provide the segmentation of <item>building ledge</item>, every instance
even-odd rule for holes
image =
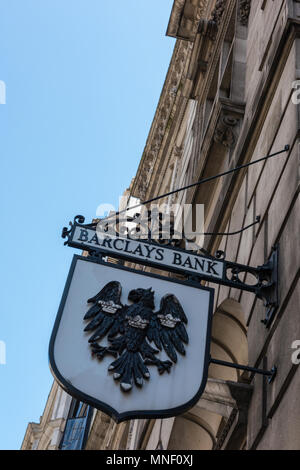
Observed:
[[[194,41],[196,35],[199,22],[205,11],[208,1],[206,0],[174,0],[170,18],[166,34],[167,36],[190,41]]]

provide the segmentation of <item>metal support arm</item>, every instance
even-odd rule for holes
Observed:
[[[266,376],[268,376],[268,383],[272,383],[277,373],[277,367],[275,366],[269,371],[264,370],[247,366],[242,365],[234,363],[232,363],[221,360],[210,358],[210,363],[212,364],[221,365],[227,367],[243,370],[255,373],[256,374],[260,374]]]

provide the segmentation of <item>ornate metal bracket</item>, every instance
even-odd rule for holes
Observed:
[[[225,275],[230,282],[231,286],[244,290],[248,290],[252,287],[254,292],[259,299],[263,300],[267,310],[266,318],[263,321],[267,328],[271,323],[278,307],[278,246],[273,247],[272,253],[268,261],[264,265],[254,268],[225,261],[225,269],[226,273]],[[247,276],[255,277],[257,282],[251,286],[247,282]],[[243,282],[240,277],[244,274],[246,279]]]
[[[64,227],[62,231],[61,237],[64,239],[68,238],[67,239],[64,244],[65,246],[68,245],[71,236],[76,226],[80,226],[86,228],[95,228],[97,224],[97,222],[92,223],[88,224],[84,224],[85,220],[85,217],[81,215],[78,215],[74,217],[73,222],[69,221],[69,229],[68,227]]]
[[[270,279],[268,284],[262,285],[261,290],[261,296],[258,295],[258,297],[264,299],[267,310],[265,319],[261,321],[268,329],[271,324],[279,305],[278,275],[279,251],[279,247],[278,245],[273,248],[271,256],[268,262],[263,266],[260,269],[268,273]]]
[[[249,266],[243,265],[225,260],[225,253],[220,251],[217,252],[214,258],[215,259],[223,260],[224,266],[223,278],[219,280],[217,279],[209,279],[207,276],[191,275],[189,277],[199,281],[204,280],[234,288],[240,289],[245,291],[252,292],[260,299],[264,301],[264,304],[267,310],[266,317],[262,322],[268,328],[272,322],[279,304],[278,291],[278,246],[274,247],[271,255],[268,261],[263,265],[256,268]]]

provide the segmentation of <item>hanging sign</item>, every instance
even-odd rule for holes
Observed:
[[[67,393],[112,416],[117,422],[137,418],[163,418],[181,414],[195,405],[204,391],[208,374],[213,298],[213,290],[191,281],[180,281],[77,255],[73,259],[49,346],[50,365],[54,376]]]

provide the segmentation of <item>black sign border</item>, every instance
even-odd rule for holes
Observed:
[[[73,397],[107,414],[111,417],[118,423],[131,419],[161,419],[168,418],[180,415],[192,408],[199,400],[205,388],[208,377],[208,370],[210,362],[210,355],[211,335],[213,311],[214,299],[214,288],[205,287],[194,281],[184,281],[134,269],[127,267],[90,258],[78,255],[74,255],[72,261],[53,329],[49,346],[49,357],[50,369],[53,375],[63,390]],[[109,267],[147,276],[200,289],[205,290],[210,292],[209,310],[208,319],[206,341],[204,364],[203,377],[198,391],[192,399],[183,405],[171,409],[167,409],[151,411],[143,411],[141,410],[118,413],[115,409],[103,402],[85,394],[69,383],[60,373],[56,364],[54,356],[54,346],[57,333],[64,309],[75,269],[78,260],[81,260],[103,265]]]

